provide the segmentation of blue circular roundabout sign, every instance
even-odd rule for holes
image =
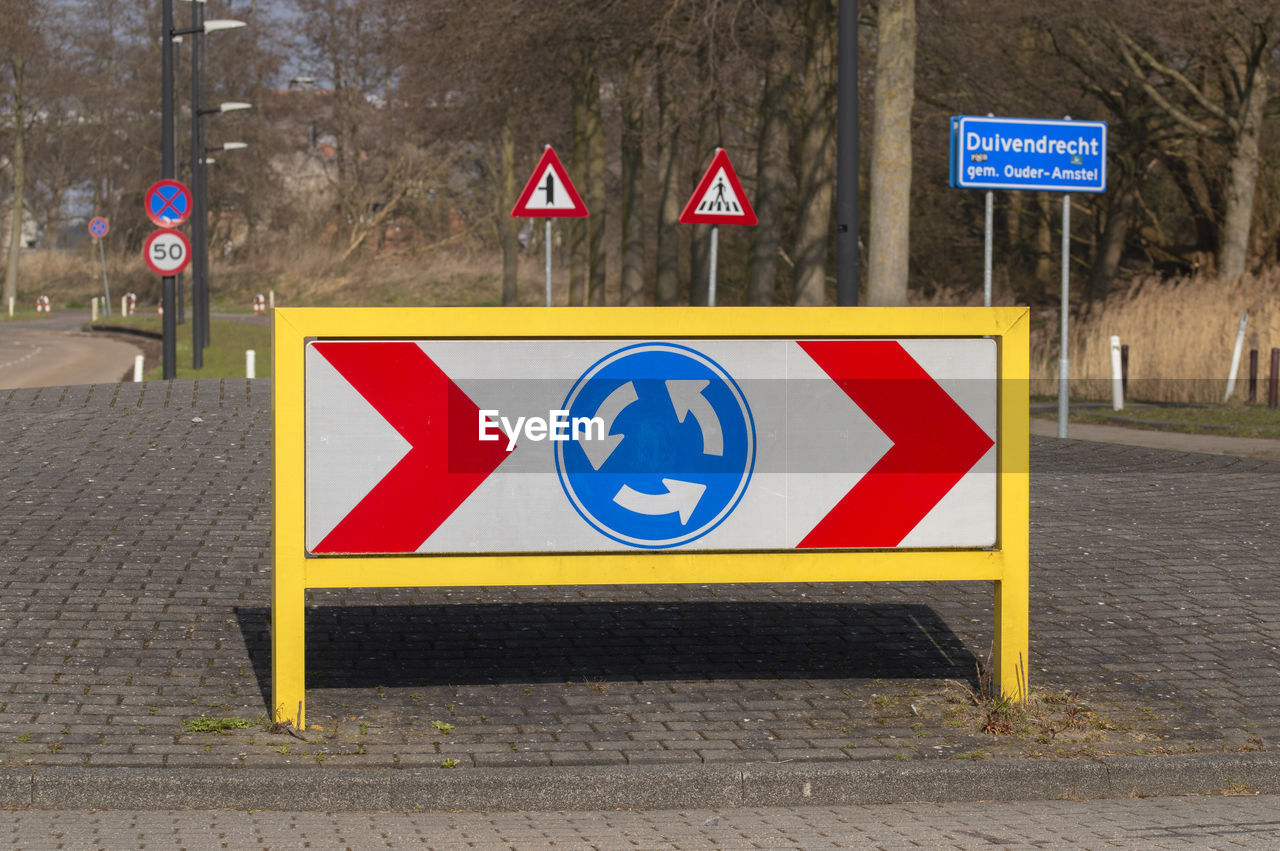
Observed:
[[[562,488],[576,511],[597,531],[618,542],[638,548],[661,549],[679,546],[701,537],[723,522],[741,501],[754,469],[756,450],[755,422],[745,397],[734,379],[710,357],[684,345],[650,342],[622,347],[594,363],[573,385],[563,405],[571,420],[589,419],[585,433],[555,444],[555,462]]]

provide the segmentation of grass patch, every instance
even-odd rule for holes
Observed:
[[[183,722],[183,729],[188,732],[195,733],[204,733],[209,732],[220,733],[232,730],[245,729],[255,726],[255,722],[247,719],[231,717],[210,718],[212,717],[201,717],[188,719]]]
[[[1111,424],[1162,429],[1182,432],[1280,439],[1280,410],[1256,405],[1188,406],[1128,407],[1119,412],[1085,409],[1072,414],[1071,421]]]
[[[210,346],[204,350],[203,369],[197,370],[192,367],[192,324],[190,320],[177,327],[176,345],[177,379],[203,378],[245,378],[245,351],[252,348],[256,353],[256,377],[269,377],[271,366],[271,331],[269,327],[231,320],[213,318],[210,328]],[[123,327],[160,334],[162,330],[162,318],[155,316],[116,317],[101,321],[94,327]],[[160,362],[151,362],[145,375],[145,380],[161,380],[163,368]]]
[[[1273,409],[1260,405],[1217,405],[1195,406],[1169,405],[1126,405],[1123,411],[1114,411],[1109,408],[1074,407],[1070,413],[1070,422],[1114,425],[1190,433],[1280,439],[1280,409]],[[1050,411],[1035,414],[1042,418],[1056,418],[1056,412]]]

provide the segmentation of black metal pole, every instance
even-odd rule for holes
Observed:
[[[860,284],[858,236],[859,232],[858,63],[858,0],[840,0],[838,14],[837,189],[837,223],[836,246],[837,276],[837,304],[843,306],[858,305]]]
[[[198,187],[196,193],[199,218],[196,225],[197,231],[193,231],[194,240],[198,245],[194,259],[197,265],[196,273],[200,279],[202,324],[200,345],[206,349],[210,344],[210,290],[208,270],[208,256],[207,225],[208,217],[206,132],[204,119],[200,118],[197,125],[198,137]],[[195,58],[198,74],[199,99],[203,105],[203,82],[205,74],[207,47],[204,42],[204,33],[199,32],[200,48]],[[193,14],[198,14],[198,25],[202,31],[205,17],[203,3],[193,2]]]
[[[1129,375],[1129,344],[1122,344],[1121,349],[1122,377],[1122,398],[1128,398],[1128,392],[1127,388]]]
[[[1270,372],[1268,384],[1268,407],[1274,409],[1280,406],[1280,348],[1272,348],[1270,354]]]
[[[199,183],[199,174],[204,154],[200,129],[203,100],[200,82],[200,62],[203,34],[197,31],[202,27],[203,3],[192,2],[191,27],[192,31],[191,66],[191,189],[193,207],[192,226],[192,250],[193,254],[191,266],[192,292],[192,360],[194,369],[203,369],[204,330],[205,320],[202,309],[202,293],[199,258],[204,245],[203,233],[204,225],[203,195]]]
[[[1250,349],[1249,359],[1248,403],[1257,403],[1258,370],[1259,362],[1259,353],[1257,349]]]
[[[162,179],[173,179],[175,175],[174,94],[173,49],[173,0],[162,0]],[[176,339],[175,280],[174,276],[163,276],[162,281],[162,377],[167,380],[176,379]]]
[[[173,49],[173,60],[175,79],[174,131],[175,141],[175,177],[180,180],[177,176],[178,168],[177,161],[180,156],[180,137],[179,133],[180,113],[180,104],[177,97],[176,76],[180,67],[180,45],[175,39],[172,43]],[[178,272],[175,276],[175,298],[176,304],[175,321],[178,326],[184,324],[184,276],[182,272]]]

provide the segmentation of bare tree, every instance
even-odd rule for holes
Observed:
[[[877,7],[877,36],[874,125],[872,140],[870,234],[869,245],[868,304],[882,306],[906,304],[909,268],[912,149],[911,111],[914,100],[914,76],[916,29],[914,0],[879,0]]]

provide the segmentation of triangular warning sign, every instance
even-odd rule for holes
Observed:
[[[680,216],[678,222],[686,224],[701,224],[756,225],[758,220],[724,148],[718,148],[710,165]]]
[[[511,213],[511,217],[532,217],[541,218],[564,217],[588,217],[588,211],[552,147],[548,145],[533,172],[532,176],[519,197]]]

